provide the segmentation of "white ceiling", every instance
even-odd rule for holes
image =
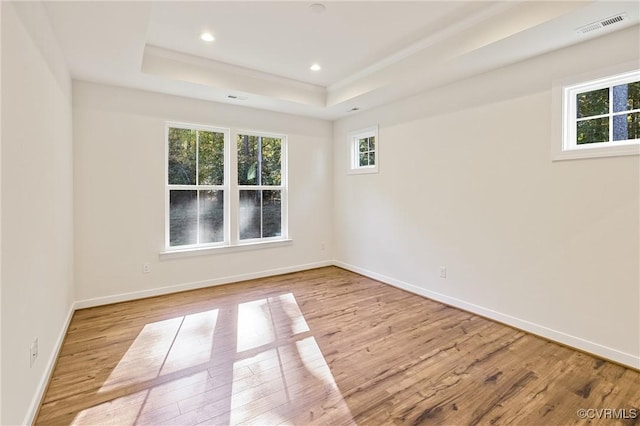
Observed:
[[[415,42],[425,37],[439,21],[448,21],[468,4],[461,2],[434,3],[422,2],[401,3],[375,2],[368,3],[352,2],[327,3],[324,13],[313,13],[308,2],[215,2],[177,3],[169,2],[154,4],[150,16],[147,37],[148,44],[224,62],[323,86],[331,85]],[[210,30],[218,39],[213,43],[200,42],[198,38],[202,30]],[[308,68],[315,62],[323,65],[322,72],[313,72]]]
[[[331,119],[342,117],[353,107],[367,109],[424,90],[636,24],[640,21],[640,2],[590,1],[474,1],[368,2],[322,2],[327,7],[323,13],[314,13],[309,6],[318,1],[260,2],[45,2],[45,8],[74,78],[185,96]],[[627,21],[584,35],[577,34],[575,28],[624,12],[630,17]],[[214,33],[216,40],[209,44],[198,38],[204,30]],[[314,73],[308,67],[317,61],[323,68]],[[239,96],[242,100],[229,99],[228,95]]]

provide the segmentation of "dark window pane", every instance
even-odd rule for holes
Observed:
[[[375,166],[375,152],[370,152],[369,155],[369,165]]]
[[[369,138],[370,150],[375,150],[375,136],[373,136]]]
[[[367,138],[361,138],[363,139],[359,139],[359,151],[360,153],[368,151],[368,143]]]
[[[257,179],[258,173],[258,137],[246,135],[238,135],[237,145],[238,163],[238,184],[243,185],[255,185],[259,184]]]
[[[640,113],[633,113],[629,114],[618,115],[613,117],[613,140],[617,141],[626,140],[640,139]]]
[[[223,191],[201,190],[199,193],[199,211],[200,215],[199,222],[199,231],[200,243],[204,244],[207,243],[220,242],[224,240],[224,229],[223,225],[224,219],[224,204]]]
[[[273,138],[263,137],[261,142],[262,146],[262,155],[258,162],[262,173],[262,178],[261,185],[281,185],[281,149],[282,141],[278,138]]]
[[[577,128],[576,141],[578,145],[585,144],[603,142],[609,141],[609,121],[608,117],[599,118],[577,122]]]
[[[263,230],[262,237],[274,237],[282,235],[282,225],[281,221],[282,213],[281,190],[263,190],[262,195]]]
[[[187,129],[169,128],[168,142],[169,146],[168,165],[168,183],[172,185],[192,185],[196,183],[196,131]]]
[[[224,134],[211,132],[199,131],[199,139],[198,154],[199,170],[198,183],[201,185],[224,185]]]
[[[597,90],[583,93],[576,95],[577,113],[577,118],[589,117],[592,116],[609,113],[609,89],[607,88]]]
[[[170,246],[177,246],[191,244],[195,244],[197,241],[196,226],[197,228],[197,192],[188,190],[170,190]]]
[[[632,83],[615,86],[613,88],[613,112],[619,112],[636,109],[640,109],[640,82],[632,82]]]
[[[368,153],[364,152],[365,153],[360,153],[359,166],[361,167],[368,166]]]
[[[261,234],[261,191],[255,190],[240,190],[239,197],[240,208],[239,217],[239,221],[240,239],[260,238]]]

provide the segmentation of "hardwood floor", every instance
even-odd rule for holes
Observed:
[[[196,424],[292,424],[363,425],[396,424],[499,425],[640,424],[640,373],[334,267],[308,271],[77,311],[73,318],[36,422],[40,425],[113,424],[191,425]],[[591,420],[578,417],[578,409],[589,409]],[[602,409],[624,410],[605,413]]]

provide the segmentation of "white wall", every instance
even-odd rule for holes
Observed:
[[[2,152],[1,158],[2,234],[2,333],[2,424],[19,424],[30,421],[45,385],[50,366],[54,359],[61,334],[65,330],[73,299],[73,193],[71,81],[40,3],[2,3]],[[31,369],[29,363],[29,348],[35,338],[39,338],[39,356]]]
[[[331,196],[332,126],[330,122],[265,111],[134,90],[74,81],[73,91],[74,117],[76,295],[82,306],[233,280],[270,271],[279,272],[321,264],[330,259],[332,200]],[[177,259],[159,260],[159,254],[164,248],[165,124],[167,120],[288,134],[289,158],[289,229],[293,242],[290,246]],[[152,273],[143,274],[143,262],[151,263]],[[321,250],[323,241],[327,248]]]
[[[2,102],[0,102],[0,332],[2,329],[2,271],[1,267],[2,263],[2,230],[1,232],[2,224],[2,192],[1,188],[2,178],[1,180],[2,172],[2,163],[1,159],[2,145],[2,134],[1,130],[2,124]],[[2,422],[2,349],[2,339],[0,335],[0,422]],[[0,94],[2,89],[1,79],[2,69],[2,56],[0,53]],[[0,4],[0,24],[2,21],[2,12],[3,8]],[[0,31],[0,47],[2,42],[2,31]]]
[[[585,43],[554,52],[336,122],[334,133],[334,255],[342,265],[434,298],[439,299],[630,365],[640,368],[640,307],[639,244],[640,164],[638,156],[555,162],[550,162],[550,143],[559,141],[552,133],[552,80],[639,58],[639,36],[638,26]],[[348,175],[347,132],[379,123],[380,173],[375,175]],[[439,266],[447,266],[448,278],[439,278]]]

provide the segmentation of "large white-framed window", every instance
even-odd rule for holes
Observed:
[[[350,163],[349,172],[351,174],[377,173],[379,169],[379,149],[378,126],[370,127],[350,132],[348,138]]]
[[[237,187],[234,191],[238,201],[238,222],[236,238],[241,243],[283,239],[287,234],[287,218],[286,163],[287,139],[285,135],[281,135],[249,131],[241,131],[236,134],[235,143],[237,174]]]
[[[197,251],[199,255],[222,248],[257,246],[264,247],[266,243],[288,242],[286,168],[287,136],[253,131],[235,131],[231,129],[201,125],[166,122],[165,250],[162,255]]]
[[[165,244],[167,249],[176,248],[185,249],[221,245],[229,240],[228,214],[229,196],[229,163],[228,159],[229,145],[229,129],[178,123],[167,123],[166,128],[166,192],[165,213],[166,219]]]
[[[640,70],[634,70],[613,73],[597,78],[566,83],[560,87],[562,100],[561,143],[553,146],[552,155],[554,160],[640,154]]]

